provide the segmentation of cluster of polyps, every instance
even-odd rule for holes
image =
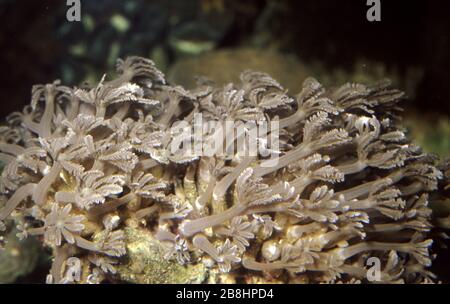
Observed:
[[[266,120],[238,122],[233,120],[219,121],[208,119],[206,125],[203,121],[203,115],[201,112],[193,114],[193,121],[187,121],[185,120],[177,121],[170,127],[174,136],[171,141],[170,150],[171,154],[193,157],[215,157],[228,158],[237,155],[258,157],[256,156],[267,157],[277,159],[279,155],[279,129],[278,120],[271,120],[269,126]]]
[[[377,257],[381,263],[379,279],[384,282],[422,282],[432,276],[426,269],[431,263],[428,251],[431,242],[428,238],[430,210],[427,206],[429,192],[435,190],[440,173],[433,165],[434,159],[409,143],[398,126],[397,103],[404,95],[383,82],[373,86],[350,84],[326,90],[314,78],[305,80],[299,94],[291,97],[274,79],[263,73],[246,71],[241,76],[241,83],[219,87],[206,81],[191,91],[167,84],[162,73],[147,59],[131,57],[118,62],[118,77],[92,87],[70,88],[57,82],[33,87],[31,103],[21,112],[12,113],[0,131],[0,159],[5,164],[0,185],[4,203],[0,213],[0,228],[6,231],[10,217],[20,231],[19,237],[37,236],[52,249],[54,260],[48,278],[48,282],[98,282],[115,279],[116,266],[127,253],[124,227],[147,229],[167,249],[164,257],[182,265],[204,263],[212,273],[227,273],[228,280],[240,282],[280,280],[287,282],[329,282],[366,280],[366,258]],[[244,155],[240,153],[214,154],[206,156],[173,154],[168,150],[175,137],[172,126],[181,121],[194,129],[194,116],[200,112],[204,121],[271,122],[262,136],[275,131],[280,136],[276,160],[263,155]],[[204,140],[215,140],[211,134]]]

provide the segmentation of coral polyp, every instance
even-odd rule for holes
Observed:
[[[140,282],[302,282],[317,283],[370,281],[367,276],[367,260],[374,257],[380,261],[380,282],[428,282],[435,277],[426,268],[433,263],[429,251],[432,242],[429,236],[431,210],[428,206],[429,193],[435,190],[442,173],[434,166],[435,158],[409,142],[401,128],[399,102],[405,97],[401,91],[392,88],[387,80],[374,85],[348,84],[334,88],[325,88],[314,78],[305,79],[298,95],[292,95],[266,73],[243,71],[240,82],[221,86],[202,79],[193,91],[166,83],[165,77],[149,59],[130,57],[117,63],[118,78],[108,80],[104,76],[97,85],[71,88],[57,82],[33,87],[31,103],[20,112],[12,113],[0,130],[0,160],[5,164],[0,183],[3,200],[0,212],[0,228],[5,231],[12,221],[21,238],[34,235],[53,252],[53,263],[47,278],[48,283],[96,283],[121,280]],[[194,132],[182,133],[182,143],[196,143],[199,139],[194,129],[199,114],[204,125],[213,122],[222,127],[231,121],[242,127],[240,132],[226,132],[226,140],[212,129],[202,130],[202,147],[210,143],[214,152],[218,152],[217,142],[227,153],[174,153],[174,147],[180,147],[180,132],[187,129]],[[154,271],[158,272],[158,264],[166,266],[171,277],[151,279],[135,260],[148,258],[150,247],[154,248]],[[245,153],[253,142],[260,147],[256,154]],[[278,138],[277,148],[270,146],[267,137]],[[266,126],[255,133],[245,125]]]

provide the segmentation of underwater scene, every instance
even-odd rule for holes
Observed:
[[[0,284],[343,284],[450,284],[450,22],[444,1],[328,0],[0,0],[0,63],[5,72],[1,73],[0,174]]]

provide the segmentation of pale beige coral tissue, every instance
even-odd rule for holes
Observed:
[[[53,251],[53,263],[47,278],[47,283],[94,283],[123,279],[140,282],[154,282],[147,278],[137,280],[139,269],[135,274],[121,275],[121,266],[130,263],[130,231],[141,231],[164,252],[160,256],[183,269],[200,266],[210,278],[217,277],[216,282],[368,282],[366,260],[372,256],[381,261],[380,282],[428,282],[435,276],[426,269],[432,264],[430,229],[429,193],[435,191],[442,174],[435,166],[436,159],[409,142],[402,130],[398,115],[404,94],[383,81],[374,85],[348,84],[335,88],[325,88],[313,78],[307,78],[295,96],[266,74],[249,70],[241,74],[241,82],[220,86],[204,81],[191,91],[166,83],[164,76],[149,59],[130,57],[117,63],[118,78],[103,80],[91,87],[70,88],[57,82],[33,87],[31,103],[21,112],[12,113],[0,131],[0,160],[6,164],[1,176],[0,187],[5,204],[0,210],[0,229],[9,218],[21,231],[21,237],[36,236]],[[172,155],[168,149],[175,139],[172,125],[183,120],[192,129],[195,114],[202,113],[203,121],[278,122],[278,127],[266,131],[279,133],[280,145],[276,162],[260,154],[250,157],[239,155]]]

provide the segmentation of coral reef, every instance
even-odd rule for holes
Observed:
[[[313,78],[306,79],[298,95],[292,95],[266,73],[246,71],[241,74],[241,82],[218,86],[204,79],[192,90],[167,84],[164,76],[149,59],[130,57],[117,63],[118,78],[108,80],[104,78],[96,85],[70,88],[57,82],[33,87],[31,102],[22,112],[12,113],[0,131],[0,160],[6,164],[1,176],[0,187],[5,202],[0,211],[0,228],[6,229],[4,221],[13,218],[21,237],[36,236],[52,250],[54,258],[47,283],[98,283],[104,281],[125,280],[135,282],[207,282],[368,282],[366,259],[378,258],[381,264],[379,282],[429,282],[435,276],[426,269],[433,261],[428,249],[433,241],[429,238],[431,210],[428,206],[429,193],[436,190],[442,174],[434,165],[436,159],[409,142],[402,131],[398,115],[404,94],[383,81],[371,86],[350,83],[336,88],[325,88]],[[227,142],[219,140],[229,153],[195,154],[173,152],[173,147],[180,147],[180,131],[195,129],[195,117],[201,113],[204,124],[215,121],[222,125],[229,121],[258,125],[269,122],[270,127],[253,136],[250,129],[243,128],[243,134],[227,133]],[[241,153],[240,147],[255,142],[262,146],[257,155]],[[168,266],[157,280],[151,277],[150,263]],[[217,132],[208,129],[202,139],[205,144],[217,140]],[[269,134],[278,134],[279,145],[276,150],[265,140]],[[199,141],[195,130],[181,144]],[[182,128],[174,128],[178,123],[184,123]],[[250,143],[240,141],[243,135]]]

